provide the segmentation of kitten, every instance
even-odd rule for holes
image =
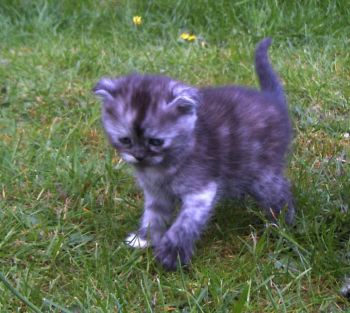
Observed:
[[[350,278],[348,277],[346,277],[343,285],[340,291],[340,294],[344,297],[350,300]]]
[[[288,115],[287,104],[282,86],[268,59],[267,51],[271,43],[271,38],[266,38],[258,44],[255,54],[255,66],[262,91],[238,86],[196,88],[168,77],[133,74],[118,78],[102,78],[94,88],[95,94],[103,98],[102,121],[108,140],[118,151],[122,159],[134,167],[137,180],[143,190],[145,199],[144,210],[137,238],[131,243],[145,247],[148,238],[154,248],[156,259],[167,269],[172,270],[176,269],[178,257],[182,264],[188,264],[192,255],[195,242],[199,237],[213,212],[214,205],[223,197],[238,197],[244,194],[249,194],[257,200],[271,218],[276,218],[284,206],[289,206],[285,216],[287,224],[292,224],[294,217],[293,201],[288,182],[284,176],[285,157],[291,140],[291,125]],[[181,208],[175,217],[177,206]]]

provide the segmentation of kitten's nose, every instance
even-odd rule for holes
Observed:
[[[144,160],[145,158],[145,153],[143,151],[139,151],[133,154],[133,155],[136,160],[140,162]]]
[[[134,156],[137,161],[141,162],[144,158],[144,156]]]
[[[133,154],[134,158],[139,162],[143,161],[144,160],[146,155],[146,151],[142,148],[141,147],[139,148],[134,149]]]

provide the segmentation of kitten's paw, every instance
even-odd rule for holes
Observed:
[[[350,300],[350,278],[348,277],[344,279],[346,280],[345,281],[340,291],[340,294],[344,297]]]
[[[162,264],[162,265],[166,270],[173,271],[177,269],[178,260],[180,260],[181,265],[187,265],[191,258],[193,251],[192,245],[191,244],[187,246],[182,243],[172,240],[169,236],[165,235],[162,239],[160,243],[155,249],[155,256],[158,262]]]
[[[126,239],[124,241],[127,245],[133,248],[142,249],[146,248],[151,245],[149,243],[147,240],[141,238],[138,234],[134,233],[130,233]]]

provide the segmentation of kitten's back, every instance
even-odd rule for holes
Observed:
[[[260,84],[261,90],[239,86],[210,87],[200,89],[202,102],[198,108],[198,119],[196,135],[197,139],[196,151],[198,160],[202,158],[202,162],[207,162],[208,167],[213,167],[218,174],[229,179],[240,176],[244,179],[250,180],[252,176],[260,175],[259,171],[266,169],[282,173],[285,161],[285,157],[291,140],[291,125],[282,84],[268,59],[268,49],[271,43],[271,38],[266,38],[257,45],[255,56],[256,71]]]

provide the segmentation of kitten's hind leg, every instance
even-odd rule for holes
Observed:
[[[287,203],[288,208],[286,213],[285,214],[285,220],[288,225],[292,225],[294,223],[295,219],[295,211],[294,200],[292,195],[289,189],[288,188],[289,194],[289,199]]]
[[[216,196],[217,186],[213,181],[201,190],[189,193],[182,198],[182,206],[178,216],[174,223],[164,235],[159,245],[155,247],[155,255],[158,261],[168,270],[176,270],[178,257],[182,265],[188,264],[193,253],[195,240],[197,240],[211,215]]]
[[[295,211],[293,197],[291,193],[289,184],[285,178],[281,175],[277,174],[273,172],[264,172],[258,179],[253,182],[250,190],[250,194],[260,203],[266,212],[266,213],[272,220],[276,220],[284,206],[287,205],[288,209],[285,213],[285,222],[290,225],[293,224],[295,216]]]

